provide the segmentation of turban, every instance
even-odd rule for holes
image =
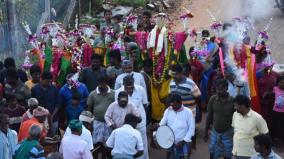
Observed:
[[[81,130],[82,129],[82,125],[83,125],[81,121],[77,119],[74,119],[70,121],[69,124],[69,128],[72,130]]]
[[[37,108],[33,110],[33,116],[37,117],[46,116],[49,114],[49,111],[46,109],[42,107],[37,107]]]
[[[92,123],[94,119],[94,115],[90,112],[88,111],[85,111],[81,112],[81,113],[79,117],[79,120],[83,122]]]

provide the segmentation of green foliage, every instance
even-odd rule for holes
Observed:
[[[100,23],[100,19],[99,18],[95,18],[91,17],[92,18],[82,17],[81,19],[81,23],[84,24],[84,23],[87,24],[99,24]]]
[[[17,0],[15,4],[16,13],[18,18],[19,23],[26,22],[29,24],[32,31],[33,32],[35,32],[37,27],[38,21],[39,21],[43,11],[44,11],[44,5],[44,1],[41,0],[40,2],[42,2],[43,4],[40,3],[36,0]]]

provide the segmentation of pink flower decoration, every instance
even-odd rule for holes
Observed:
[[[209,52],[206,50],[194,50],[191,54],[193,56],[197,56],[199,57],[204,56],[202,57],[207,56],[209,55]]]
[[[180,16],[180,20],[181,19],[193,18],[195,16],[193,14],[189,12],[190,13],[186,13]]]
[[[266,31],[262,31],[258,33],[263,39],[268,40],[269,38],[269,36],[267,32]]]
[[[214,23],[210,25],[210,28],[213,30],[217,30],[221,29],[222,25],[222,24],[218,22],[214,22]]]
[[[196,29],[193,29],[190,33],[190,37],[192,37],[192,38],[197,36],[197,34]]]
[[[139,18],[136,16],[128,16],[126,20],[126,24],[127,23],[129,24],[134,22]]]

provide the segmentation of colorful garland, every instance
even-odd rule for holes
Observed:
[[[167,70],[168,72],[169,65],[170,53],[168,53],[165,57],[165,54],[156,55],[152,55],[153,67],[153,72],[152,79],[155,86],[162,84],[164,82],[166,75]],[[172,49],[167,50],[169,51]],[[155,51],[154,49],[153,51]]]

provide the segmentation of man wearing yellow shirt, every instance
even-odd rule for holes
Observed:
[[[254,147],[254,136],[258,135],[259,134],[267,134],[268,130],[266,122],[262,117],[261,115],[251,109],[251,102],[249,98],[249,97],[242,95],[237,95],[234,100],[234,106],[236,110],[236,111],[233,116],[232,121],[232,127],[234,128],[233,147],[233,154],[235,158],[233,159],[250,159],[250,157],[256,153]]]

